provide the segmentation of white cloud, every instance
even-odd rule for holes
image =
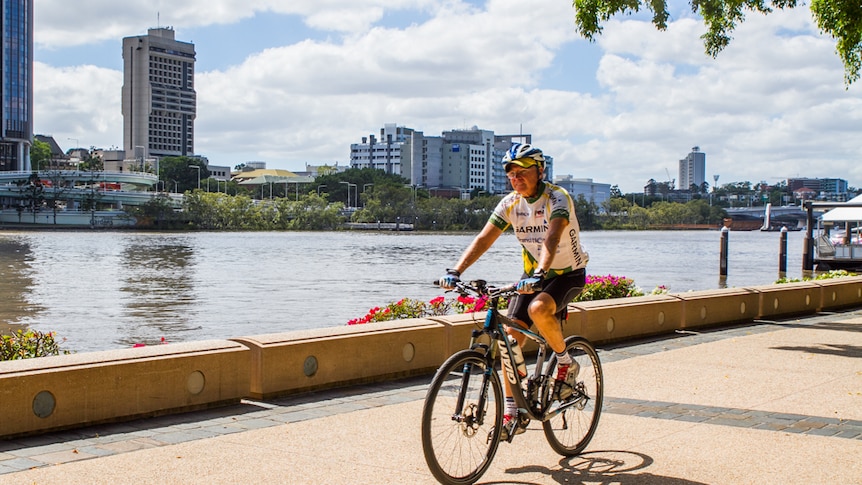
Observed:
[[[54,135],[60,146],[72,147],[75,143],[72,139],[82,146],[93,146],[105,148],[122,145],[122,128],[121,99],[122,73],[93,66],[82,66],[58,69],[41,63],[35,63],[34,109],[35,131],[39,134]]]
[[[862,146],[858,134],[862,113],[862,83],[844,90],[842,69],[831,39],[819,35],[805,7],[766,16],[752,15],[735,32],[731,45],[714,60],[702,53],[702,23],[682,15],[661,33],[647,22],[632,19],[612,20],[592,48],[601,55],[596,75],[601,91],[581,92],[545,88],[542,76],[550,72],[574,73],[584,62],[560,56],[561,49],[585,41],[576,39],[569,2],[492,0],[486,3],[385,1],[191,1],[172,9],[137,1],[123,3],[90,1],[76,2],[74,10],[101,20],[100,29],[84,29],[71,18],[39,24],[43,47],[73,42],[71,24],[84,42],[143,33],[142,17],[155,19],[155,8],[161,9],[162,24],[182,25],[228,22],[274,12],[299,15],[314,28],[337,33],[261,50],[235,65],[197,74],[198,112],[195,147],[215,164],[230,165],[249,160],[265,160],[272,166],[299,169],[304,163],[347,162],[350,145],[392,121],[436,135],[445,130],[475,125],[501,133],[533,133],[535,143],[556,159],[556,172],[618,184],[625,191],[639,191],[648,179],[677,178],[677,164],[695,144],[707,153],[707,173],[721,173],[721,183],[783,176],[840,177],[862,186]],[[120,102],[121,72],[88,66],[64,69],[36,65],[36,129],[79,139],[83,145],[122,145]],[[398,26],[386,16],[395,12],[421,12],[422,21]],[[36,7],[44,11],[50,7],[77,15],[67,4],[45,0]]]
[[[50,49],[95,43],[106,40],[116,40],[126,36],[144,34],[149,27],[173,25],[180,33],[185,28],[234,23],[259,15],[270,13],[301,16],[311,28],[337,32],[361,32],[381,18],[385,10],[421,9],[438,8],[437,4],[431,0],[247,0],[186,0],[182,2],[163,0],[77,0],[73,2],[65,0],[41,0],[34,4],[36,43],[42,47]]]

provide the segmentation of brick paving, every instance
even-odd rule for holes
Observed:
[[[262,402],[246,400],[236,405],[184,414],[171,415],[0,441],[0,475],[35,468],[124,453],[318,418],[424,399],[429,376],[410,379],[313,393]],[[657,419],[671,420],[862,440],[862,421],[814,416],[605,396],[603,412]],[[746,325],[700,332],[684,331],[652,340],[631,342],[600,348],[599,353],[603,363],[611,362],[724,339],[775,331],[794,325],[808,326],[826,322],[835,315],[821,315],[787,323],[775,322],[757,322]]]

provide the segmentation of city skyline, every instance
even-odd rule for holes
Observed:
[[[819,34],[806,6],[765,16],[752,14],[737,28],[730,46],[715,59],[706,56],[698,36],[705,30],[686,3],[670,2],[674,14],[666,32],[656,32],[643,14],[612,20],[594,45],[575,34],[571,2],[544,1],[522,12],[521,3],[509,0],[494,2],[339,2],[258,2],[258,12],[247,5],[191,0],[181,8],[132,0],[121,5],[101,0],[72,5],[53,0],[36,3],[35,133],[51,134],[61,143],[107,148],[123,145],[120,94],[122,83],[121,38],[145,34],[150,27],[172,25],[179,39],[195,43],[198,104],[194,149],[218,166],[262,159],[269,167],[297,170],[306,164],[348,163],[350,143],[390,122],[433,133],[474,126],[503,133],[533,133],[533,143],[555,157],[556,172],[618,185],[623,192],[640,192],[648,179],[662,180],[691,146],[699,146],[711,159],[707,182],[718,172],[722,181],[776,182],[793,177],[840,177],[862,186],[862,150],[858,134],[862,113],[862,85],[843,86],[843,68],[834,51],[834,41]],[[104,19],[96,29],[80,28],[93,18]]]

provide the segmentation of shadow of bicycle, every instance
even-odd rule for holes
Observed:
[[[646,468],[653,464],[653,459],[645,454],[625,451],[607,450],[587,452],[575,457],[565,458],[560,461],[561,469],[553,470],[540,466],[527,466],[507,469],[506,472],[513,474],[528,473],[532,474],[539,473],[548,477],[555,482],[561,484],[620,485],[704,485],[703,483],[674,477],[655,475],[643,472],[631,473]],[[487,484],[526,484],[530,482],[514,481],[500,482],[483,482]],[[550,483],[543,479],[541,483]]]

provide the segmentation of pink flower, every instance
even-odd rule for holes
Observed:
[[[429,301],[431,302],[428,302],[432,305],[438,305],[442,304],[445,300],[446,299],[442,296],[439,296]]]

